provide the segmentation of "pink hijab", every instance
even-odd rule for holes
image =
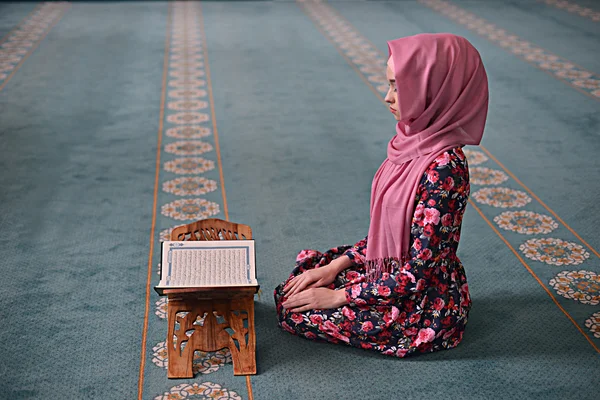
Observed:
[[[397,105],[401,118],[396,127],[396,134],[388,144],[387,157],[375,175],[372,186],[367,253],[367,273],[371,281],[377,279],[383,271],[391,272],[398,263],[402,264],[410,258],[410,229],[414,212],[416,193],[422,176],[431,163],[442,153],[453,148],[466,145],[478,145],[482,137],[488,109],[488,91],[487,76],[478,51],[464,38],[450,34],[421,34],[388,42],[389,53],[393,60],[398,99]]]

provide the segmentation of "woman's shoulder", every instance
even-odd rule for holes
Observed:
[[[440,154],[433,160],[426,170],[421,181],[422,184],[437,184],[439,181],[443,182],[447,177],[452,177],[454,181],[459,180],[464,180],[468,182],[468,167],[466,157],[463,151],[462,147],[456,147]]]

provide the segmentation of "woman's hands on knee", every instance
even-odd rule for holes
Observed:
[[[292,312],[302,312],[314,309],[324,309],[337,308],[348,303],[346,297],[345,290],[335,290],[319,287],[314,288],[309,288],[289,297],[282,305],[286,309],[288,309]]]
[[[334,268],[331,268],[331,264],[327,264],[329,265],[306,271],[290,280],[284,288],[284,293],[288,297],[301,292],[306,289],[326,286],[330,284],[335,280],[337,273]]]
[[[345,255],[334,260],[327,265],[322,267],[308,270],[290,280],[283,289],[286,296],[289,297],[301,292],[306,289],[324,287],[333,283],[338,273],[347,268],[350,264],[350,259]]]

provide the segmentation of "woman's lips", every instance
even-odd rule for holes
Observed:
[[[393,113],[394,113],[398,110],[393,109],[395,108],[389,107],[390,111]]]

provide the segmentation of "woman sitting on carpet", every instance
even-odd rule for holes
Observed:
[[[297,256],[296,266],[288,279],[274,290],[280,327],[292,333],[310,339],[346,344],[400,357],[455,347],[462,339],[471,303],[465,272],[456,254],[460,236],[461,224],[470,191],[468,168],[462,146],[479,144],[484,130],[488,103],[487,76],[478,52],[466,39],[450,34],[422,34],[388,42],[389,54],[387,73],[390,87],[385,99],[397,120],[396,134],[388,144],[387,158],[376,173],[372,185],[369,235],[354,245],[335,248],[323,253],[305,249]]]

